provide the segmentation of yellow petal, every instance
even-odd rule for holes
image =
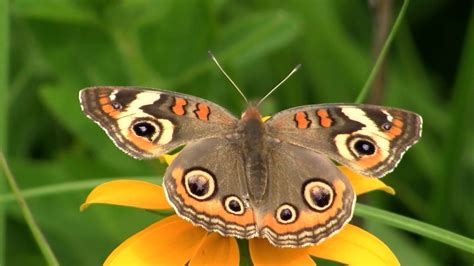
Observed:
[[[179,152],[174,153],[176,154],[164,154],[159,157],[160,161],[164,162],[169,165],[170,165],[172,161],[176,158],[179,153]]]
[[[312,247],[308,250],[311,255],[321,258],[326,259],[353,266],[364,265],[400,265],[396,257],[386,245],[380,240],[371,234],[355,226],[348,224],[339,232],[332,237],[324,241],[320,244]]]
[[[131,237],[125,241],[111,253],[104,263],[104,265],[185,265],[201,244],[206,235],[206,231],[200,227],[196,227],[175,215],[173,215],[155,223]]]
[[[344,166],[337,166],[349,179],[357,195],[359,195],[375,190],[381,190],[393,195],[395,194],[395,190],[392,187],[388,186],[379,179],[371,177],[367,177],[356,173],[350,169]]]
[[[189,266],[208,265],[232,265],[239,266],[239,250],[236,239],[232,237],[223,237],[217,233],[213,233],[207,236],[202,244],[191,259]]]
[[[162,210],[171,209],[171,207],[168,203],[161,186],[143,181],[137,180],[116,180],[114,181],[106,182],[94,188],[92,192],[88,196],[85,202],[80,207],[81,211],[88,207],[91,204],[108,204],[126,206],[147,209]]]
[[[308,254],[308,248],[278,248],[270,244],[266,239],[260,238],[257,238],[249,240],[249,248],[252,261],[255,266],[264,265],[287,265],[289,266],[294,265],[294,266],[317,265],[311,258]]]

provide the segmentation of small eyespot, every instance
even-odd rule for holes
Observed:
[[[229,196],[225,198],[224,203],[225,210],[230,213],[237,215],[243,215],[245,211],[243,202],[236,196]]]
[[[188,171],[185,175],[183,180],[185,188],[187,193],[192,197],[198,200],[205,200],[209,198],[213,195],[216,190],[216,186],[215,179],[211,173],[207,170],[201,169],[196,169]]]
[[[392,128],[392,124],[389,122],[384,122],[386,123],[382,124],[382,129],[387,131],[391,129]]]
[[[298,217],[298,215],[297,211],[295,207],[289,204],[283,204],[277,209],[276,214],[276,218],[279,223],[284,224],[289,224],[295,222]]]
[[[151,141],[153,141],[160,132],[159,133],[160,129],[159,126],[154,123],[150,121],[139,121],[132,126],[133,131],[137,136],[145,138]]]
[[[335,193],[332,187],[328,184],[322,181],[316,180],[308,182],[304,185],[303,189],[304,199],[309,206],[313,209],[320,212],[327,210],[332,204],[334,200],[334,195]]]
[[[116,110],[122,109],[122,105],[120,103],[116,102],[112,102],[112,107]]]

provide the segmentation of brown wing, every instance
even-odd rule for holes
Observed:
[[[381,177],[394,169],[407,149],[418,141],[421,135],[422,119],[419,115],[405,110],[380,106],[366,105],[331,104],[323,105],[309,105],[286,110],[276,114],[266,122],[271,136],[286,142],[312,150],[326,155],[332,159],[353,169],[361,174],[376,177]]]
[[[232,143],[223,138],[210,138],[186,145],[167,170],[164,179],[164,186],[167,197],[177,214],[194,224],[199,225],[210,231],[215,231],[225,236],[233,236],[241,238],[251,238],[257,236],[257,229],[255,225],[254,213],[249,204],[242,153],[238,144]]]
[[[269,152],[268,165],[269,182],[267,195],[264,200],[259,206],[254,208],[256,215],[257,225],[260,230],[259,234],[267,239],[274,245],[282,247],[299,247],[316,244],[340,230],[345,224],[349,222],[352,216],[356,197],[352,187],[346,176],[341,173],[331,160],[319,154],[298,146],[282,142],[278,145],[273,146]]]
[[[87,116],[101,126],[118,147],[128,154],[139,159],[156,157],[167,151],[194,140],[224,135],[230,133],[237,123],[237,119],[223,108],[206,100],[183,94],[161,90],[130,87],[92,87],[81,90],[79,96],[82,109]]]

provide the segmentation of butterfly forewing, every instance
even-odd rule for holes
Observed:
[[[328,156],[332,159],[351,168],[361,174],[373,177],[381,177],[394,169],[400,160],[404,152],[420,138],[421,134],[422,121],[421,116],[405,110],[393,108],[369,105],[326,104],[322,105],[311,105],[293,108],[276,114],[267,121],[270,135],[283,141],[297,145]]]
[[[86,115],[101,126],[118,147],[128,154],[136,158],[154,158],[165,152],[192,141],[226,134],[233,131],[238,120],[223,108],[206,100],[196,97],[169,91],[130,87],[92,87],[81,90],[80,95],[81,106]]]

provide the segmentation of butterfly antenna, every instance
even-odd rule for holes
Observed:
[[[229,76],[224,70],[219,63],[216,58],[212,53],[211,51],[208,51],[209,55],[211,58],[221,71],[231,83],[236,89],[239,93],[244,99],[247,104],[249,103],[248,100],[241,90],[239,88]]]
[[[292,71],[279,83],[269,92],[257,103],[257,107],[267,98],[278,88],[287,80],[301,67],[301,64],[299,64],[295,67],[294,67]]]

